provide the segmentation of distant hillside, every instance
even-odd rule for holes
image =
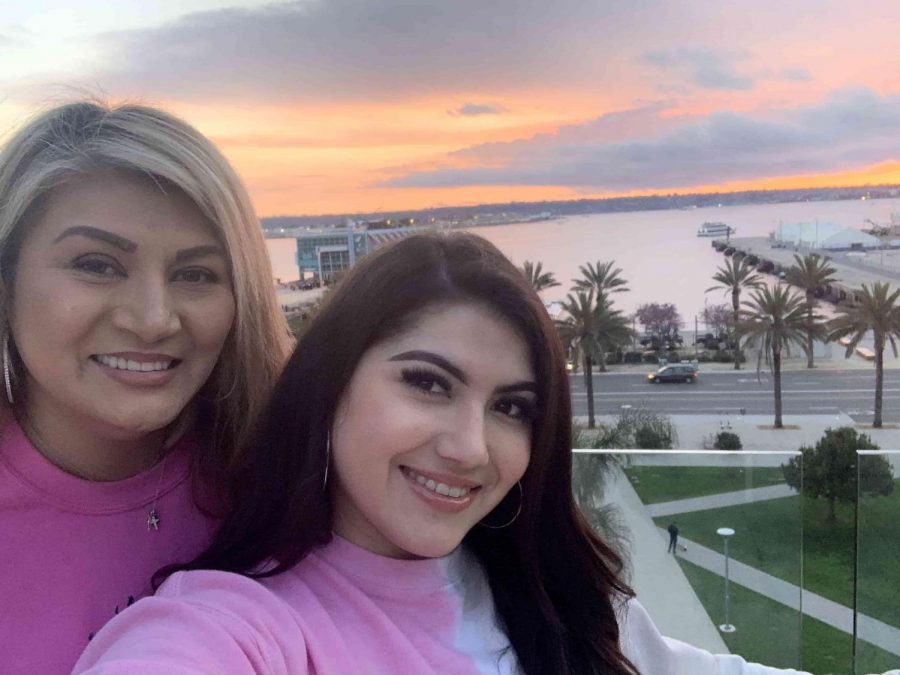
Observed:
[[[900,185],[885,186],[783,190],[768,190],[703,194],[678,194],[580,200],[501,203],[404,211],[336,214],[317,216],[283,216],[262,218],[263,229],[317,227],[338,224],[348,219],[358,221],[409,218],[426,221],[432,218],[445,221],[468,221],[477,216],[508,214],[519,214],[524,219],[548,212],[554,215],[563,215],[695,208],[752,204],[763,204],[805,201],[828,201],[866,198],[875,199],[900,197]]]

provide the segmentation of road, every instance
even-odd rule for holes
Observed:
[[[668,414],[739,414],[743,407],[745,414],[772,414],[774,409],[773,388],[770,374],[761,374],[759,381],[754,370],[702,372],[696,384],[649,384],[645,377],[649,369],[639,372],[594,374],[595,410],[598,415],[618,414],[624,406],[641,407]],[[840,370],[816,371],[789,371],[782,374],[783,414],[789,415],[846,413],[859,423],[871,422],[874,402],[874,371]],[[885,423],[900,422],[900,370],[885,370],[883,419]],[[587,399],[583,373],[570,375],[574,415],[587,415]]]

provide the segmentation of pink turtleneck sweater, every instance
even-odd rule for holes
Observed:
[[[234,675],[512,675],[518,672],[518,662],[496,617],[492,597],[483,570],[475,558],[461,548],[445,558],[409,561],[380,557],[336,536],[331,543],[315,551],[288,572],[258,582],[233,573],[198,571],[174,574],[154,597],[144,599],[114,619],[98,634],[76,666],[75,673],[95,675],[193,675],[219,673]],[[768,675],[796,673],[749,664],[736,655],[717,656],[661,636],[639,603],[630,601],[619,617],[622,650],[645,675]]]
[[[194,444],[188,440],[178,441],[164,460],[143,474],[117,482],[92,482],[69,475],[48,461],[33,447],[16,422],[8,422],[0,435],[0,673],[7,675],[52,675],[68,673],[91,638],[107,621],[150,590],[150,576],[163,565],[192,558],[207,545],[214,529],[214,522],[197,509],[191,497],[189,462]],[[155,503],[160,522],[158,531],[148,529],[148,512]]]

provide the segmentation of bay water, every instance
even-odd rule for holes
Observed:
[[[694,317],[702,312],[705,304],[730,303],[730,296],[722,291],[703,292],[713,284],[712,276],[726,258],[711,247],[711,238],[696,237],[697,228],[705,221],[722,221],[736,229],[735,238],[765,236],[782,223],[810,222],[835,223],[858,229],[870,226],[867,219],[878,223],[890,222],[891,213],[900,213],[900,199],[797,202],[779,204],[762,204],[677,210],[648,211],[571,216],[549,221],[473,228],[469,229],[497,245],[517,266],[528,260],[542,262],[544,271],[552,272],[562,285],[542,292],[545,301],[563,300],[579,272],[579,266],[589,262],[614,260],[631,290],[614,296],[616,307],[629,315],[641,304],[654,302],[675,304],[683,319],[687,330],[692,330]],[[293,239],[268,239],[268,245],[275,276],[287,281],[298,278],[294,261],[295,243]]]

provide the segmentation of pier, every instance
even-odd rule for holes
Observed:
[[[767,237],[745,237],[747,238],[715,239],[711,242],[714,247],[727,245],[735,250],[731,255],[754,256],[760,261],[755,265],[762,273],[766,263],[771,263],[771,269],[766,272],[783,279],[788,269],[795,264],[794,255],[804,256],[812,253],[823,257],[836,269],[839,280],[823,288],[819,298],[834,303],[855,304],[858,300],[855,293],[863,284],[872,285],[877,282],[900,283],[900,249],[871,249],[867,251],[836,251],[817,249],[808,246],[780,245]]]

